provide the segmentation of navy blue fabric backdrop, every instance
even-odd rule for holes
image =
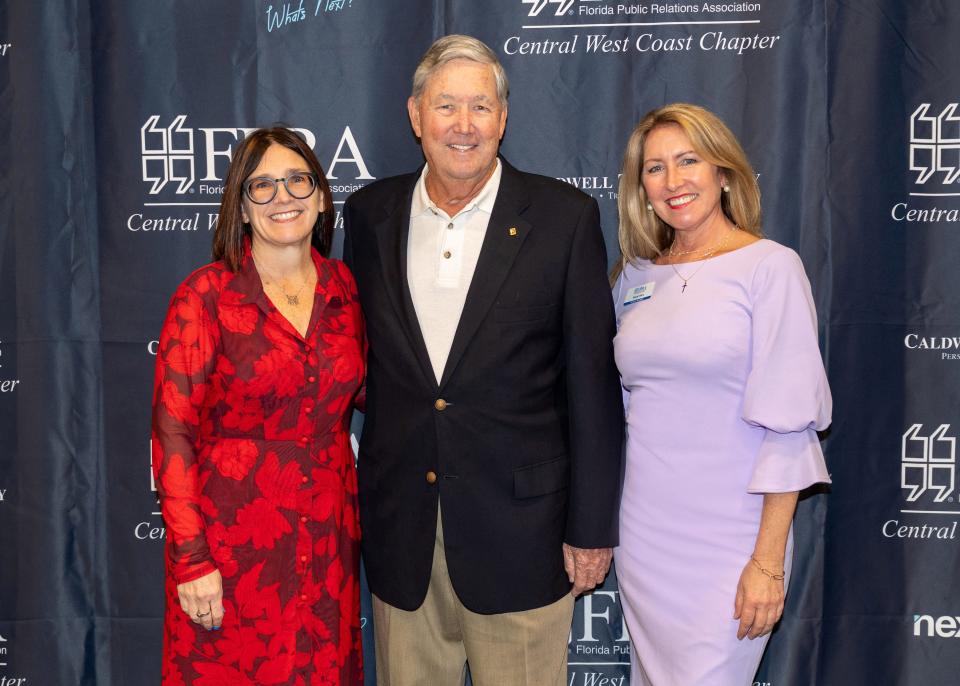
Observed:
[[[588,0],[226,1],[19,0],[0,4],[0,142],[0,427],[0,684],[151,684],[159,682],[164,531],[150,474],[149,416],[156,338],[172,290],[189,272],[209,260],[212,229],[232,148],[250,129],[280,121],[303,132],[328,172],[338,208],[350,192],[373,180],[413,169],[423,161],[404,109],[413,67],[434,38],[452,32],[475,34],[498,52],[511,79],[510,115],[502,151],[519,168],[564,179],[599,199],[611,262],[616,255],[616,193],[622,150],[633,126],[645,111],[672,100],[696,102],[718,112],[741,139],[760,177],[766,234],[798,250],[811,279],[820,318],[821,341],[835,399],[835,421],[823,444],[835,484],[805,496],[797,514],[795,570],[784,616],[756,678],[756,684],[953,684],[960,669],[957,562],[956,419],[960,388],[960,112],[960,6],[948,0],[785,0],[694,2]],[[629,644],[612,575],[603,589],[578,602],[570,642],[570,686],[629,684]]]

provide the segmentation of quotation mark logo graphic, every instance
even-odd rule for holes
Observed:
[[[946,436],[950,424],[941,424],[928,437],[922,434],[922,424],[912,424],[902,436],[901,488],[909,491],[906,495],[907,502],[914,502],[927,491],[934,493],[933,502],[942,503],[953,493],[955,485],[956,439],[952,436]]]
[[[942,184],[955,183],[960,176],[960,116],[956,116],[958,103],[948,104],[937,116],[929,115],[930,103],[923,103],[912,113],[910,121],[910,170],[919,172],[915,184],[924,184],[937,172],[943,172]]]
[[[148,193],[157,194],[170,182],[177,183],[176,193],[185,193],[194,183],[194,143],[193,130],[184,126],[186,115],[177,115],[167,128],[158,127],[159,115],[152,115],[145,123],[141,129],[142,172],[144,181],[152,183]]]
[[[555,16],[563,16],[572,6],[575,0],[522,0],[523,4],[532,5],[527,16],[538,16],[548,4],[553,4],[558,6],[555,12]]]

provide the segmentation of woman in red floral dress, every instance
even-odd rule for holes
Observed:
[[[255,131],[237,148],[228,174],[213,245],[214,262],[192,273],[175,292],[160,337],[154,393],[153,463],[166,529],[167,573],[163,684],[207,686],[254,684],[355,685],[363,683],[359,611],[359,535],[356,477],[349,435],[350,416],[364,379],[364,330],[353,277],[342,263],[328,258],[334,218],[329,185],[312,151],[296,134],[282,127]]]

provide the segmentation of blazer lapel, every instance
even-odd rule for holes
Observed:
[[[413,189],[420,173],[415,173],[400,201],[375,228],[380,255],[380,262],[388,296],[393,306],[402,329],[425,377],[432,387],[436,387],[436,380],[413,304],[407,277],[407,248],[410,218],[410,211]]]
[[[501,158],[502,176],[496,199],[458,326],[439,386],[443,388],[449,380],[479,326],[487,315],[527,236],[534,227],[520,216],[529,202],[522,175]]]

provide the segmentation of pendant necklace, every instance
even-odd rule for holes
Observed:
[[[262,267],[256,259],[253,259],[258,270],[265,278],[267,284],[272,285],[279,289],[286,299],[288,304],[292,306],[297,306],[300,304],[299,297],[305,286],[308,279],[304,279],[299,288],[293,295],[289,294],[280,282],[272,277],[268,278],[268,273]]]
[[[726,234],[713,248],[703,251],[703,255],[701,263],[690,276],[683,276],[672,261],[670,265],[675,273],[682,282],[681,293],[684,293],[689,281],[701,270],[708,260],[723,248],[731,236],[739,227],[734,225]],[[673,245],[672,243],[668,252],[668,257],[673,257],[700,251],[686,251],[679,253],[673,253]]]

